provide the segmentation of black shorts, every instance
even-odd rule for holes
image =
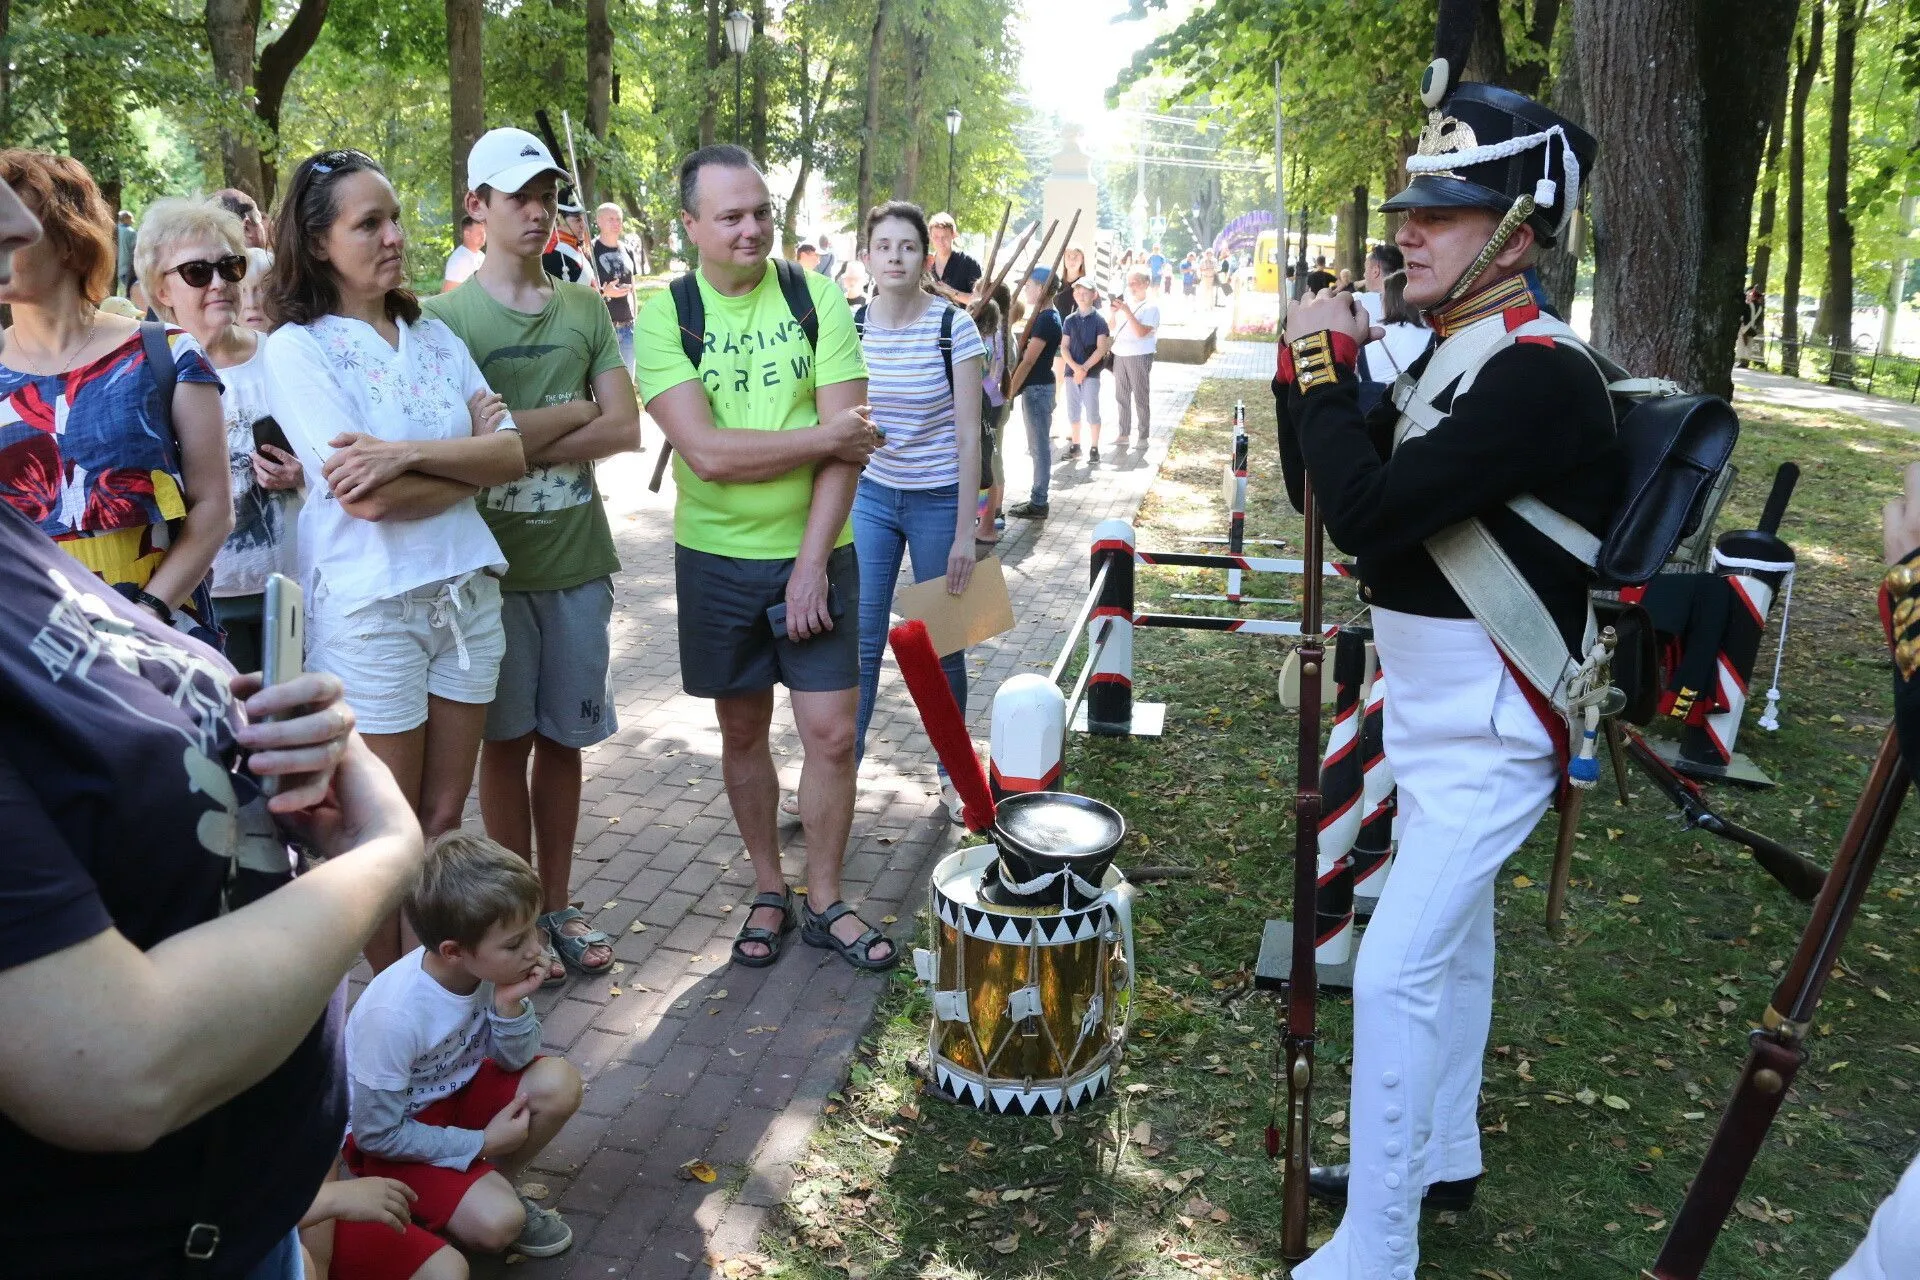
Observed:
[[[794,644],[783,630],[776,634],[766,618],[766,609],[783,602],[794,560],[749,560],[706,553],[675,544],[678,631],[683,688],[691,697],[724,698],[760,692],[780,683],[797,692],[830,692],[858,687],[859,574],[854,547],[850,543],[831,552],[826,573],[842,610],[830,630]]]

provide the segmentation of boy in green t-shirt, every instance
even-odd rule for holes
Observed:
[[[476,142],[469,157],[467,210],[487,228],[489,251],[480,269],[456,290],[422,301],[423,310],[447,324],[467,346],[492,390],[504,397],[522,433],[530,474],[479,494],[478,505],[509,563],[501,594],[507,644],[494,701],[487,710],[479,787],[484,824],[491,839],[537,863],[543,890],[541,925],[551,942],[549,986],[565,980],[567,966],[589,975],[604,972],[614,963],[610,940],[569,903],[568,892],[582,778],[581,750],[612,735],[617,727],[609,686],[612,574],[620,568],[592,463],[641,446],[636,396],[604,304],[592,289],[548,277],[540,262],[554,222],[561,171],[539,139],[521,129],[493,129]]]
[[[855,967],[883,970],[898,962],[898,948],[840,898],[840,871],[852,818],[856,762],[853,747],[858,675],[858,576],[848,518],[860,469],[880,440],[866,411],[866,372],[850,310],[837,285],[814,272],[803,273],[818,328],[811,345],[768,260],[773,231],[770,194],[749,153],[735,145],[697,150],[680,165],[681,221],[700,258],[695,278],[705,316],[701,360],[687,359],[672,293],[659,294],[640,311],[635,334],[636,377],[650,413],[676,450],[676,585],[682,685],[690,695],[714,699],[722,737],[723,771],[734,817],[754,866],[759,892],[733,945],[733,962],[758,968],[772,963],[797,915],[782,874],[777,825],[779,785],[768,743],[774,683],[786,684],[805,755],[797,799],[807,845],[804,941],[834,950]],[[768,610],[785,609],[777,629]]]

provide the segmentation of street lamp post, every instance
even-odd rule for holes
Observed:
[[[949,137],[949,154],[947,170],[947,195],[946,208],[950,213],[953,209],[955,158],[957,138],[963,118],[958,106],[949,108],[945,115],[945,121]]]
[[[735,9],[724,19],[726,41],[735,63],[735,86],[733,120],[733,142],[738,145],[741,136],[742,94],[742,76],[744,59],[749,49],[752,35],[752,20],[745,12]]]

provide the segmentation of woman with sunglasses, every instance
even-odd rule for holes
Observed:
[[[527,471],[519,431],[458,337],[441,320],[425,317],[405,283],[404,242],[397,196],[377,162],[360,151],[338,149],[308,158],[294,171],[276,221],[266,303],[276,327],[266,340],[270,408],[302,462],[310,495],[300,517],[299,556],[308,609],[308,667],[340,676],[369,746],[391,769],[430,838],[459,825],[505,646],[498,581],[505,559],[473,500],[478,489],[518,481]],[[366,947],[376,971],[395,961],[407,949],[397,912]]]
[[[239,671],[260,670],[263,593],[270,573],[294,574],[292,529],[300,507],[301,464],[293,454],[271,442],[257,443],[256,423],[266,422],[265,434],[272,434],[263,339],[240,321],[240,286],[251,268],[241,220],[218,202],[163,198],[145,212],[137,242],[135,266],[158,316],[180,326],[198,342],[222,380],[221,402],[234,510],[234,527],[214,563],[211,590],[216,616],[227,633],[227,655]]]
[[[113,217],[86,168],[71,158],[24,150],[0,151],[0,177],[44,226],[44,237],[15,254],[11,278],[0,289],[0,301],[12,307],[0,384],[10,423],[0,423],[0,495],[101,579],[162,621],[215,638],[207,575],[233,523],[218,377],[193,338],[176,328],[143,333],[141,323],[103,311],[116,256]],[[174,367],[171,373],[154,367],[148,355],[164,349]]]

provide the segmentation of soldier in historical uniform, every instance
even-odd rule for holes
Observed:
[[[1587,568],[1566,546],[1604,536],[1625,480],[1606,381],[1586,349],[1551,313],[1534,266],[1542,249],[1565,231],[1597,144],[1576,126],[1529,99],[1488,85],[1454,84],[1445,60],[1435,60],[1422,91],[1430,115],[1407,189],[1381,206],[1405,216],[1396,240],[1406,259],[1405,296],[1435,331],[1436,341],[1370,414],[1359,408],[1355,360],[1376,329],[1352,296],[1322,291],[1295,304],[1286,324],[1276,386],[1281,456],[1295,507],[1310,482],[1330,537],[1356,560],[1383,670],[1392,674],[1384,747],[1398,786],[1402,824],[1398,860],[1360,947],[1355,975],[1350,1164],[1313,1169],[1312,1193],[1347,1206],[1337,1234],[1293,1273],[1297,1280],[1409,1280],[1417,1269],[1420,1208],[1466,1208],[1483,1171],[1476,1106],[1493,1006],[1495,879],[1568,779],[1566,674],[1576,673],[1591,638]],[[1533,645],[1494,635],[1531,625]]]

